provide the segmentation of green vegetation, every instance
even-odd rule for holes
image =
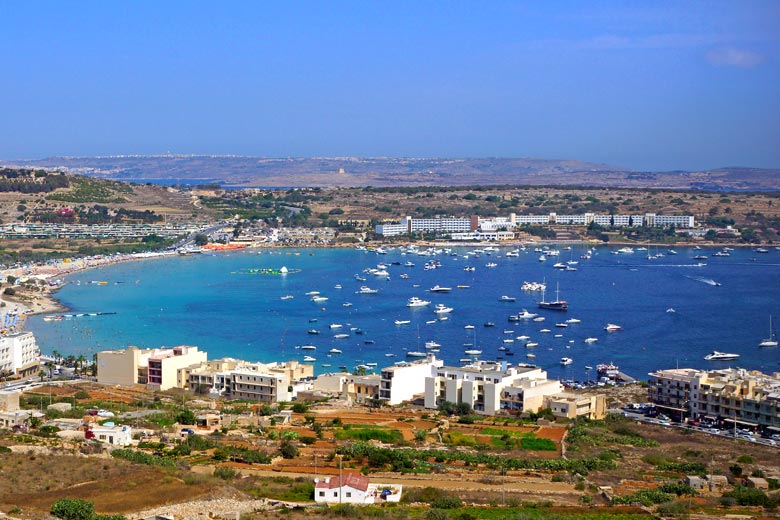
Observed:
[[[345,440],[349,439],[362,441],[375,440],[388,444],[395,443],[399,443],[403,441],[403,436],[401,432],[397,430],[383,429],[374,427],[372,428],[353,428],[337,430],[334,433],[335,438],[341,440]]]
[[[171,459],[149,454],[144,452],[130,449],[116,449],[111,452],[111,456],[115,458],[119,458],[127,460],[131,462],[153,466],[170,467],[176,467],[175,461]]]
[[[592,470],[614,469],[616,465],[615,461],[596,458],[570,459],[554,459],[534,460],[514,458],[508,458],[502,455],[442,450],[394,449],[376,447],[364,442],[357,442],[351,445],[338,447],[336,451],[346,457],[358,460],[367,459],[369,466],[376,468],[383,468],[390,465],[398,471],[410,471],[424,469],[431,464],[429,461],[440,463],[462,462],[468,465],[483,465],[492,469],[503,468],[508,470],[529,469],[548,471],[570,471],[585,474]]]
[[[655,447],[659,445],[657,441],[645,438],[639,433],[632,429],[630,421],[622,416],[615,414],[611,414],[601,421],[592,421],[585,419],[579,419],[569,428],[568,440],[574,449],[584,446],[600,446],[610,444],[616,444],[629,445],[637,447]]]
[[[127,201],[116,194],[123,190],[125,193],[133,191],[129,184],[125,184],[82,177],[70,176],[72,191],[65,193],[57,193],[48,195],[46,200],[52,200],[76,203],[94,202],[111,203],[122,203]]]
[[[626,504],[639,503],[646,507],[674,500],[676,495],[657,490],[642,490],[630,495],[613,497],[612,502],[614,504]]]

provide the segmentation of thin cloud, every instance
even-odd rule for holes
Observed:
[[[755,67],[764,62],[764,57],[760,54],[750,51],[733,48],[724,48],[722,49],[715,49],[706,53],[706,58],[709,63],[716,66],[747,68]]]

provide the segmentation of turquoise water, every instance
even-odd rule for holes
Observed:
[[[780,322],[780,250],[762,254],[749,250],[735,250],[730,257],[713,257],[714,250],[677,249],[678,254],[649,260],[646,252],[615,255],[612,248],[600,247],[589,261],[581,259],[582,248],[561,252],[560,258],[539,262],[539,254],[530,250],[513,259],[503,256],[508,249],[477,257],[437,255],[442,267],[424,271],[423,264],[432,258],[403,254],[398,249],[384,255],[349,249],[312,249],[223,253],[136,261],[74,274],[56,295],[71,313],[116,312],[108,315],[74,317],[50,322],[37,315],[28,321],[44,353],[91,353],[135,345],[146,347],[196,345],[214,358],[227,356],[258,361],[316,358],[316,373],[373,362],[380,368],[405,359],[406,351],[424,351],[426,340],[442,344],[439,356],[449,363],[458,363],[468,342],[483,350],[482,359],[504,358],[510,363],[533,362],[547,369],[551,377],[585,379],[586,367],[613,361],[625,372],[641,379],[656,368],[737,366],[769,372],[780,371],[780,348],[757,348],[757,343],[768,335],[770,313]],[[569,304],[568,313],[535,309],[541,294],[521,292],[522,281],[547,280],[547,299],[553,299],[556,284]],[[525,308],[547,318],[544,322],[507,322],[507,317]],[[736,362],[707,362],[702,357],[713,350],[742,354]],[[301,271],[287,276],[249,274],[249,268],[282,268]],[[379,279],[361,272],[382,262],[389,265],[390,280]],[[446,321],[435,320],[432,306],[441,302],[455,309]],[[552,267],[554,261],[578,260],[577,271],[560,271]],[[411,295],[432,301],[431,306],[411,309],[404,306]],[[526,350],[523,341],[503,342],[525,334],[540,346]],[[426,290],[437,284],[454,288],[450,294],[433,294]],[[329,300],[316,304],[304,293],[317,290]],[[381,291],[376,295],[354,294],[362,284]],[[563,329],[554,326],[569,317],[582,320]],[[610,322],[623,326],[620,332],[606,333],[603,328]],[[501,295],[516,296],[515,303],[499,302]],[[559,362],[564,355],[575,361],[564,368]],[[497,349],[502,345],[514,352],[512,357]],[[317,350],[299,350],[300,345],[315,345]],[[330,348],[342,349],[342,354],[327,355]],[[307,329],[320,329],[320,335],[308,335]],[[349,333],[346,339],[332,338],[337,333]],[[395,325],[394,320],[410,320],[408,325]],[[599,338],[595,344],[584,343],[587,337]],[[359,327],[365,334],[357,334],[349,328]],[[464,271],[466,265],[475,266],[475,272]],[[344,325],[342,329],[329,329],[335,323]],[[354,278],[356,274],[366,277],[365,283]],[[692,258],[703,253],[707,261]],[[461,255],[470,249],[454,248]],[[416,266],[403,267],[408,260]],[[537,358],[525,358],[529,351]]]

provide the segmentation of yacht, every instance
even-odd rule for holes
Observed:
[[[590,343],[588,344],[594,343],[598,341],[598,339],[594,337],[589,337],[582,341],[586,342],[584,343]]]
[[[609,323],[605,326],[605,330],[609,332],[618,331],[622,330],[622,327],[618,325],[610,323]]]
[[[523,310],[521,312],[517,314],[517,317],[521,319],[532,319],[537,317],[538,315],[535,313],[531,313],[525,309],[521,309]]]
[[[408,324],[412,321],[408,320],[395,320],[394,323],[396,325],[403,325]]]
[[[567,328],[568,326],[568,324],[566,323],[557,323],[556,322],[555,327],[562,328]]]
[[[570,318],[565,321],[565,323],[570,324],[576,324],[581,323],[581,320],[576,318]]]
[[[542,291],[542,300],[537,303],[538,307],[544,309],[552,310],[565,311],[568,309],[568,303],[564,300],[559,299],[559,291],[556,285],[556,300],[549,302],[545,300],[545,291]]]
[[[328,297],[320,296],[313,296],[311,299],[311,301],[315,302],[315,303],[327,301],[328,299]]]
[[[466,349],[468,350],[464,350],[464,354],[471,356],[477,356],[482,354],[482,350],[476,349]]]
[[[421,307],[429,305],[432,302],[425,300],[423,300],[417,297],[412,297],[408,299],[406,306],[409,307]]]
[[[293,295],[289,294],[283,296],[279,299],[283,300],[287,300],[295,298],[294,297]]]
[[[310,329],[306,332],[311,335],[316,335],[320,334],[320,331],[316,329]]]
[[[560,364],[563,365],[569,365],[573,363],[573,359],[568,357],[562,357],[560,361]]]
[[[725,353],[717,351],[713,351],[713,352],[705,356],[704,355],[704,359],[710,361],[716,361],[731,360],[739,358],[740,356],[739,354]]]
[[[379,292],[378,289],[373,289],[365,285],[360,287],[358,291],[356,291],[356,294],[376,294]]]
[[[770,314],[769,325],[769,334],[768,338],[762,340],[758,345],[760,347],[778,347],[778,341],[772,327],[772,317]]]
[[[343,325],[336,323],[329,325],[330,329],[339,329],[343,327]]]
[[[414,351],[407,351],[406,354],[407,357],[412,357],[423,358],[427,357],[427,353],[426,352]]]
[[[441,347],[442,346],[438,343],[434,341],[429,341],[425,343],[425,348],[428,349],[437,349]]]
[[[317,359],[311,356],[304,356],[303,361],[306,362],[315,362],[316,360]]]
[[[431,292],[442,293],[446,293],[451,292],[452,289],[449,287],[444,287],[438,285],[438,284],[428,290]]]
[[[440,315],[449,313],[453,311],[453,308],[448,307],[443,304],[437,304],[434,309],[435,313]]]
[[[305,350],[316,350],[317,347],[313,345],[304,345],[300,347],[300,349]]]
[[[464,326],[464,329],[473,329],[475,328],[474,325],[469,324]]]
[[[499,298],[500,303],[501,302],[515,302],[516,300],[516,298],[511,296],[503,295]]]
[[[538,347],[538,342],[529,342],[525,343],[525,348],[531,348]]]
[[[335,348],[331,348],[328,352],[330,354],[340,354],[343,352],[339,349]]]
[[[335,334],[333,337],[336,339],[344,339],[349,337],[349,334],[343,333],[339,333],[341,334]]]

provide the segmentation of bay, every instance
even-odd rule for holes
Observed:
[[[548,370],[550,378],[585,380],[588,366],[611,361],[631,376],[644,380],[651,370],[676,367],[713,368],[736,366],[772,373],[780,370],[780,348],[758,348],[757,343],[768,335],[770,313],[780,322],[780,250],[762,254],[746,248],[733,251],[729,257],[712,257],[717,250],[684,248],[660,258],[648,259],[646,251],[615,255],[616,247],[597,247],[591,259],[582,259],[583,245],[542,262],[531,248],[517,257],[505,257],[505,246],[496,252],[463,258],[472,248],[452,248],[452,253],[428,257],[406,254],[398,247],[383,255],[356,249],[308,249],[258,250],[164,258],[123,263],[71,275],[56,296],[69,310],[64,314],[117,313],[46,321],[43,316],[30,317],[26,325],[36,336],[43,353],[85,354],[135,345],[146,348],[187,344],[207,351],[210,358],[231,357],[255,361],[302,360],[305,354],[316,358],[315,373],[353,368],[358,364],[377,363],[377,370],[406,358],[407,351],[423,351],[428,340],[442,344],[438,357],[457,365],[468,347],[482,350],[481,360],[502,357],[510,363],[532,362]],[[568,313],[535,308],[541,294],[520,291],[523,281],[547,281],[547,300],[554,299],[556,285],[569,305]],[[544,322],[508,322],[507,317],[525,308],[546,318]],[[741,354],[740,360],[710,363],[702,358],[714,350]],[[362,273],[381,262],[388,264],[389,280]],[[437,320],[432,307],[439,302],[453,308],[446,321]],[[428,307],[406,308],[406,300],[413,295],[432,302]],[[553,262],[579,261],[574,272],[553,269]],[[286,275],[255,273],[253,269],[284,267],[292,272]],[[380,290],[376,295],[355,294],[362,284]],[[432,293],[428,290],[436,284],[453,288],[450,293]],[[539,346],[528,350],[517,336],[527,336]],[[425,270],[422,265],[433,258],[442,263],[440,268]],[[571,317],[582,321],[562,329],[554,326]],[[306,292],[317,291],[328,300],[314,303]],[[608,333],[603,329],[608,322],[622,326],[622,331]],[[570,366],[560,366],[562,356],[575,360]],[[501,295],[516,297],[516,302],[499,302]],[[582,341],[589,336],[599,339],[593,344]],[[319,329],[319,335],[307,334],[308,329]],[[297,348],[304,345],[315,345],[316,350]],[[342,354],[327,354],[330,349],[342,350]],[[337,333],[348,334],[344,339],[333,338]],[[498,349],[509,348],[513,357]],[[693,259],[702,253],[708,260]],[[395,320],[410,321],[396,326]]]

